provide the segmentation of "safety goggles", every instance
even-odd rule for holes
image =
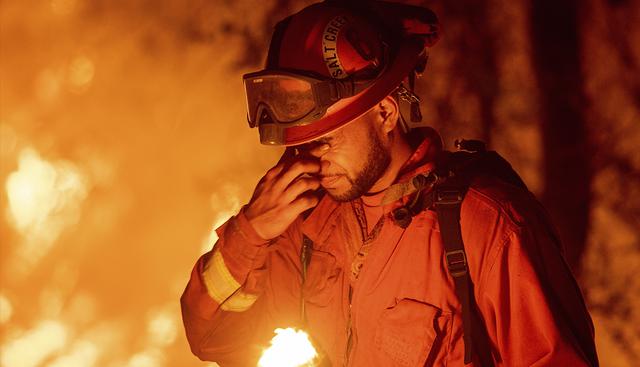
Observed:
[[[243,77],[247,106],[249,126],[253,128],[262,123],[276,123],[287,127],[305,125],[322,117],[330,106],[339,100],[356,95],[371,85],[375,79],[371,78],[363,79],[359,78],[331,79],[325,79],[303,74],[285,71],[263,70],[263,71],[246,74]]]

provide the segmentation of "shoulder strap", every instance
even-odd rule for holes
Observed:
[[[456,143],[460,151],[446,155],[438,170],[438,175],[444,179],[437,180],[431,196],[431,206],[437,213],[443,245],[445,250],[444,257],[448,270],[454,281],[456,295],[461,304],[463,327],[463,337],[465,349],[464,364],[470,363],[474,354],[478,355],[483,366],[492,365],[489,352],[486,345],[487,341],[474,339],[474,336],[481,338],[486,337],[486,331],[483,324],[474,319],[474,315],[477,309],[474,296],[473,285],[469,272],[468,263],[461,232],[460,217],[462,202],[474,177],[482,175],[489,175],[516,186],[527,189],[524,183],[508,162],[494,151],[487,152],[484,148],[484,143],[477,141],[462,141]]]
[[[466,255],[462,238],[460,224],[460,213],[462,201],[468,187],[448,182],[437,186],[433,193],[433,206],[437,214],[443,244],[445,251],[444,255],[448,270],[454,281],[456,295],[461,304],[463,327],[463,336],[465,349],[464,364],[470,363],[474,351],[472,337],[472,311],[471,280],[469,274]]]

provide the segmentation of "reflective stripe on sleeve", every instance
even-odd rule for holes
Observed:
[[[247,310],[259,298],[255,295],[248,294],[239,290],[240,285],[232,275],[224,262],[222,255],[219,251],[214,250],[213,255],[210,260],[206,265],[202,275],[209,296],[219,304],[221,309],[227,311],[239,312]]]
[[[258,296],[246,293],[242,291],[238,291],[238,292],[234,294],[225,302],[219,307],[224,311],[241,312],[248,310],[253,304],[257,300]]]

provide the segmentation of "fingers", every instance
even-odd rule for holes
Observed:
[[[311,177],[300,177],[293,182],[285,191],[283,194],[283,198],[285,202],[290,203],[294,201],[297,197],[304,193],[308,191],[314,191],[320,188],[320,183],[318,179]]]
[[[294,211],[296,216],[311,208],[315,207],[318,204],[319,200],[316,196],[311,193],[307,193],[302,195],[301,195],[291,203],[290,207],[292,211]]]
[[[277,185],[279,189],[284,190],[293,182],[296,178],[305,173],[310,174],[318,173],[320,170],[320,165],[318,161],[308,160],[297,160],[286,170],[282,171]]]
[[[284,163],[280,163],[268,170],[264,177],[263,177],[262,181],[270,181],[275,179],[282,171],[284,167]]]
[[[313,174],[320,171],[320,164],[318,160],[303,159],[295,155],[292,148],[288,148],[283,154],[278,164],[269,170],[259,182],[245,211],[247,218],[252,226],[261,237],[267,239],[274,238],[281,234],[301,213],[316,206],[319,200],[313,192],[321,187],[317,177],[313,177]]]
[[[272,180],[276,178],[287,166],[291,165],[292,161],[295,156],[295,149],[292,147],[287,147],[278,161],[276,165],[269,170],[267,172],[263,178],[263,180]]]

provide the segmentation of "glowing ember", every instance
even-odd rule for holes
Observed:
[[[279,328],[275,330],[276,334],[271,341],[271,346],[263,352],[263,354],[258,363],[258,367],[312,367],[317,356],[317,353],[306,332],[292,328],[283,329]]]

